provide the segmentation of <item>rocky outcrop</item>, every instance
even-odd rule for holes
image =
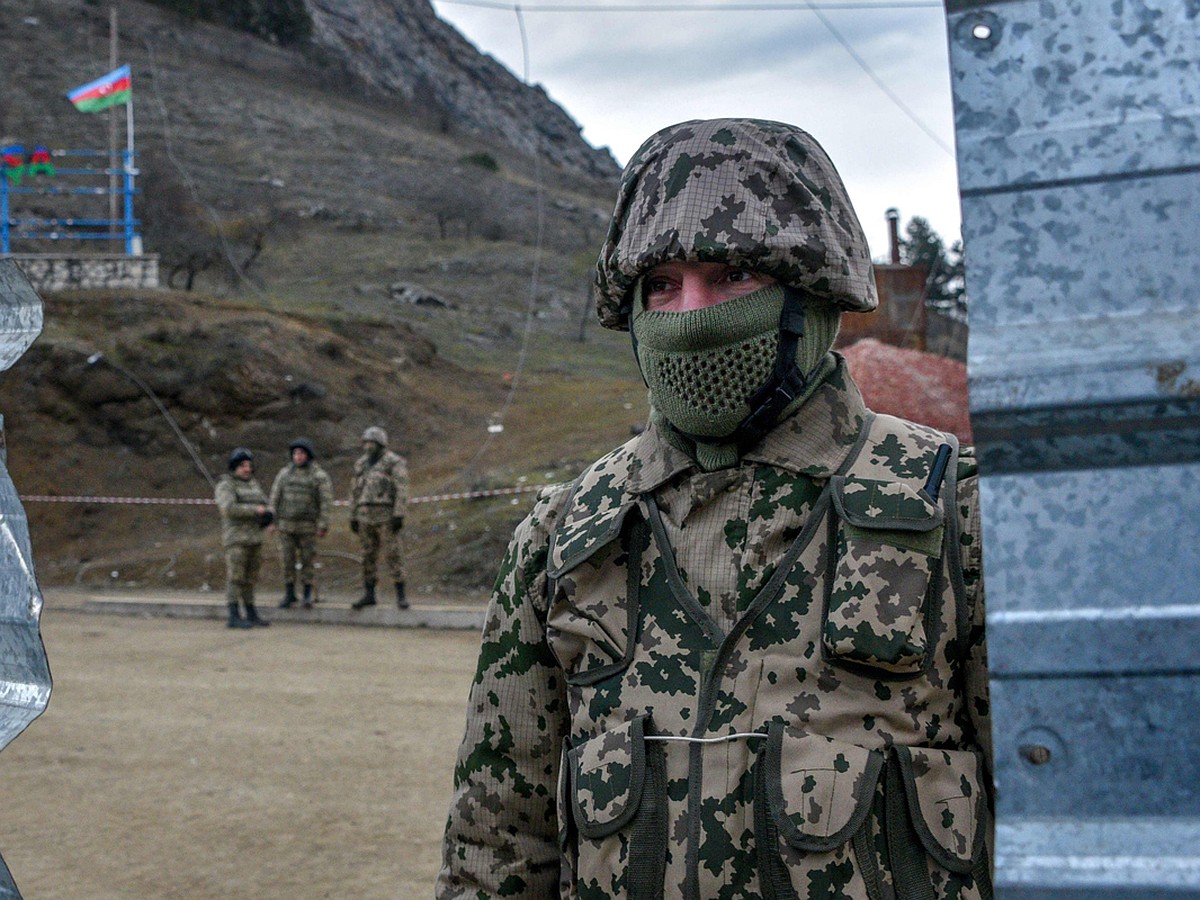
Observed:
[[[356,79],[378,93],[398,95],[414,107],[427,109],[444,127],[475,135],[489,142],[499,141],[527,154],[539,153],[560,168],[592,178],[611,179],[618,175],[618,166],[607,148],[597,150],[582,139],[580,126],[538,86],[527,86],[490,56],[480,52],[452,27],[438,18],[429,0],[305,0],[314,23],[312,42],[339,61]]]

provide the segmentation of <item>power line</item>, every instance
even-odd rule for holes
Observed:
[[[496,435],[503,430],[504,420],[512,405],[526,366],[536,308],[544,243],[545,221],[545,187],[540,148],[535,145],[532,152],[534,169],[536,222],[535,239],[528,300],[526,308],[520,348],[517,360],[502,407],[490,421],[486,438],[468,463],[447,484],[469,473],[490,447]],[[529,45],[521,6],[512,6],[519,29],[524,61],[523,82],[528,88],[530,84]]]
[[[809,0],[805,5],[822,23],[829,32],[880,89],[901,111],[942,149],[953,158],[955,152],[883,81],[857,52],[847,39],[838,31],[818,7],[816,3]]]
[[[686,3],[675,5],[611,5],[552,4],[532,5],[504,3],[497,0],[437,0],[441,3],[514,11],[521,25],[523,46],[526,54],[526,70],[528,70],[527,47],[524,36],[523,12],[584,12],[588,13],[633,12],[720,12],[807,11],[813,13],[826,29],[893,104],[941,149],[953,158],[954,150],[928,125],[886,83],[824,14],[822,10],[889,10],[942,8],[941,0],[902,0],[898,2],[838,2],[834,0],[803,0],[799,2],[771,3],[716,3],[704,4]]]
[[[234,274],[257,295],[262,293],[256,284],[250,280],[242,270],[241,266],[235,261],[220,218],[214,207],[202,198],[192,176],[177,157],[174,152],[170,117],[159,87],[161,79],[156,58],[155,49],[148,38],[143,37],[142,42],[147,52],[152,75],[152,87],[159,109],[163,133],[164,147],[168,158],[184,180],[192,199],[206,211],[213,225],[226,260]]]

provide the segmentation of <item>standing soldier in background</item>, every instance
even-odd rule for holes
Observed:
[[[315,461],[315,452],[312,443],[304,438],[296,438],[289,446],[291,462],[280,470],[273,483],[269,504],[275,516],[285,588],[280,608],[288,608],[296,603],[295,579],[297,558],[300,564],[300,578],[303,590],[303,608],[312,608],[313,581],[316,540],[327,534],[333,502],[333,489],[330,477]]]
[[[398,608],[407,609],[409,605],[405,593],[401,537],[408,491],[408,478],[406,462],[402,457],[385,448],[389,438],[382,427],[367,427],[362,436],[364,455],[356,461],[350,501],[350,529],[359,536],[362,548],[364,595],[351,606],[357,610],[377,603],[375,594],[377,563],[381,545],[385,547],[387,562],[394,583]]]
[[[253,475],[254,468],[252,452],[239,446],[232,451],[228,461],[229,473],[221,476],[215,488],[215,499],[222,518],[222,541],[225,554],[227,582],[228,628],[266,627],[270,623],[260,618],[255,607],[254,590],[262,559],[263,529],[270,525],[273,519],[265,494]],[[239,614],[239,597],[245,609],[245,620]]]
[[[634,353],[650,391],[650,427],[586,469],[573,485],[547,490],[518,527],[502,564],[487,617],[458,760],[436,895],[440,900],[561,897],[809,900],[990,900],[990,742],[976,467],[953,435],[869,410],[834,345],[841,315],[878,306],[867,242],[837,171],[815,139],[794,126],[746,118],[675,124],[650,137],[626,166],[595,278],[601,323],[632,332]]]

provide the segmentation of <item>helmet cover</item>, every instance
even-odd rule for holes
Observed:
[[[748,118],[682,122],[657,132],[642,145],[624,169],[618,197],[596,270],[597,313],[603,326],[620,330],[628,328],[632,286],[650,269],[667,261],[716,262],[763,273],[845,311],[870,311],[878,305],[868,245],[841,178],[821,146],[803,130],[783,123]]]
[[[252,464],[254,458],[252,452],[248,449],[244,447],[236,447],[230,454],[228,461],[228,467],[230,471],[234,470],[244,461],[250,461]]]
[[[316,456],[313,444],[307,438],[301,437],[297,437],[288,445],[289,453],[298,448],[303,450],[307,453],[310,460],[314,460]]]
[[[364,442],[368,441],[372,441],[382,446],[387,446],[388,438],[386,431],[382,427],[376,426],[370,426],[364,430],[361,440]]]

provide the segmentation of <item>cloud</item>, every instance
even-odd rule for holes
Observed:
[[[649,134],[666,125],[692,118],[750,116],[790,122],[808,130],[824,145],[846,182],[876,258],[887,254],[886,208],[899,207],[903,223],[916,214],[926,217],[949,244],[960,235],[955,161],[873,82],[815,14],[805,10],[757,12],[556,13],[528,10],[523,13],[531,77],[583,127],[583,137],[595,146],[608,146],[622,163]],[[830,22],[896,95],[946,146],[954,143],[944,19],[939,9],[891,10],[825,11]],[[521,77],[525,61],[520,29],[514,12],[437,3],[437,13]]]

